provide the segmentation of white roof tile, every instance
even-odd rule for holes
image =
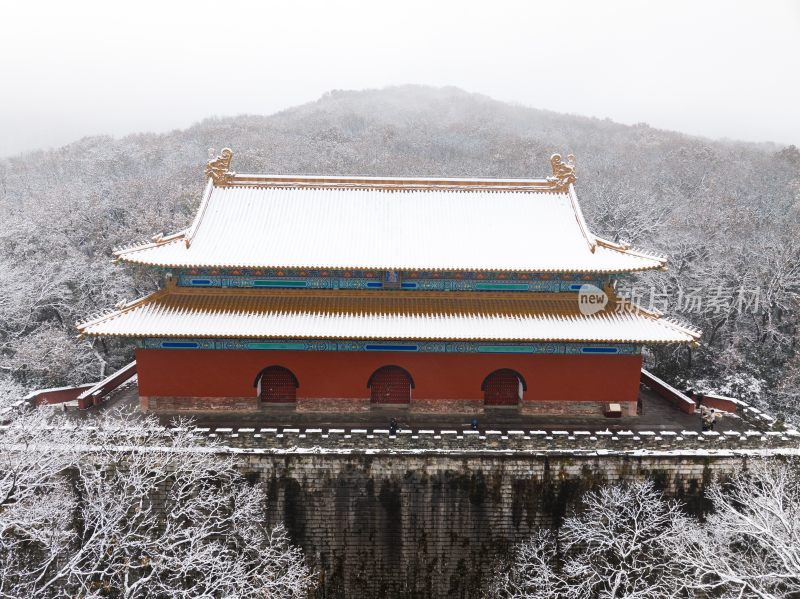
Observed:
[[[664,260],[599,242],[586,229],[573,192],[552,192],[508,186],[504,181],[487,181],[485,186],[476,186],[476,180],[463,180],[460,186],[447,179],[441,188],[424,186],[425,180],[407,179],[390,188],[379,180],[363,180],[361,185],[345,186],[338,184],[293,187],[290,179],[267,185],[208,186],[195,223],[187,232],[146,245],[117,252],[124,261],[172,267],[291,268],[433,270],[509,270],[539,272],[625,272],[662,267]]]
[[[292,291],[252,291],[238,295],[192,290],[169,291],[156,293],[114,313],[80,325],[84,334],[96,336],[240,338],[286,338],[420,340],[464,340],[650,343],[694,342],[698,337],[696,333],[648,313],[623,309],[586,316],[577,311],[577,294],[499,294],[483,293],[455,295],[405,292],[363,293]]]

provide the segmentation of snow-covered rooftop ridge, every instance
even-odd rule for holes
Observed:
[[[482,190],[483,189],[508,190],[523,189],[535,189],[541,191],[556,191],[561,188],[554,182],[546,178],[503,178],[481,177],[413,177],[369,176],[351,175],[347,176],[335,175],[292,175],[248,174],[236,173],[221,186],[243,186],[314,187],[318,188],[329,187],[379,187],[387,189],[397,188],[401,190],[445,188]]]
[[[589,231],[580,209],[569,165],[554,166],[554,177],[536,179],[487,179],[241,175],[228,172],[229,160],[208,181],[194,222],[187,230],[114,252],[120,260],[163,267],[356,269],[623,273],[665,267],[665,258],[598,238]]]

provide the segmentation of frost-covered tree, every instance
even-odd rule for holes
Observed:
[[[599,598],[660,599],[686,596],[686,582],[681,563],[674,558],[674,551],[685,525],[685,518],[676,502],[665,499],[650,482],[638,482],[633,484],[608,486],[586,495],[584,509],[566,519],[558,533],[540,532],[516,547],[509,563],[502,565],[491,586],[491,595],[510,599],[579,598]]]
[[[9,377],[0,376],[0,420],[4,419],[3,414],[11,409],[17,403],[25,396],[24,388]],[[11,417],[13,414],[9,414]]]
[[[47,421],[46,411],[35,410],[18,415],[0,435],[0,596],[12,598],[81,596],[86,597],[162,598],[188,597],[303,597],[314,584],[299,548],[291,546],[284,528],[267,529],[264,525],[264,489],[245,480],[231,457],[215,451],[214,445],[200,444],[187,427],[166,430],[151,419],[100,419],[93,427],[65,425],[63,420]]]
[[[587,496],[585,510],[567,518],[559,532],[540,531],[515,547],[510,559],[498,568],[489,588],[489,596],[519,599],[637,598],[688,597],[707,599],[789,599],[800,597],[800,463],[771,461],[754,463],[749,470],[734,474],[729,480],[712,484],[707,493],[713,509],[703,522],[683,515],[677,503],[664,498],[648,483],[606,487]]]
[[[693,587],[703,596],[730,598],[749,597],[764,599],[787,599],[800,596],[800,475],[797,464],[772,461],[768,463],[756,462],[749,471],[737,473],[727,484],[714,484],[709,491],[714,510],[701,528],[693,527],[685,531],[678,555],[685,560],[687,571],[692,573]]]
[[[558,556],[556,535],[548,530],[538,530],[528,539],[515,546],[509,561],[500,564],[497,568],[489,588],[488,596],[512,599],[545,599],[566,597],[570,586],[568,580],[561,576],[561,566]]]

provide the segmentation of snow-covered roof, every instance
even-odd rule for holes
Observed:
[[[165,267],[232,268],[288,268],[564,272],[618,273],[663,268],[665,259],[594,237],[585,225],[572,184],[553,180],[376,178],[243,175],[228,173],[223,180],[210,179],[194,222],[189,229],[151,242],[115,252],[122,261]]]
[[[401,292],[383,292],[332,290],[281,290],[237,289],[236,294],[224,289],[199,289],[170,286],[112,313],[79,325],[82,334],[93,336],[316,339],[453,340],[631,343],[694,343],[700,334],[649,312],[619,304],[613,296],[604,310],[593,315],[580,314],[577,293]]]

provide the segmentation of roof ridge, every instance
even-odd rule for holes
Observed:
[[[570,201],[570,205],[572,209],[579,226],[580,231],[589,246],[591,252],[594,253],[597,245],[597,238],[591,232],[584,218],[573,183],[569,183],[567,190]]]
[[[484,192],[495,193],[534,193],[552,195],[565,195],[564,190],[553,188],[550,182],[539,184],[534,182],[524,185],[518,185],[503,183],[492,183],[485,181],[474,184],[464,185],[453,182],[433,182],[415,184],[386,182],[364,183],[331,183],[298,181],[264,182],[249,183],[234,180],[229,183],[214,186],[220,189],[285,189],[331,191],[335,190],[399,192],[449,192],[472,193]]]
[[[75,324],[81,336],[85,336],[85,329],[91,326],[94,326],[112,318],[119,316],[136,308],[144,304],[148,303],[168,294],[168,286],[157,290],[149,294],[130,301],[122,301],[110,309],[92,314],[87,320]]]
[[[223,182],[216,182],[214,187],[259,187],[333,189],[348,189],[421,190],[454,189],[462,191],[495,189],[565,193],[567,191],[548,178],[434,177],[368,176],[292,175],[248,174],[234,174]]]
[[[213,179],[209,178],[205,187],[199,207],[192,224],[185,232],[184,236],[185,246],[188,249],[195,234],[206,212],[214,186]]]
[[[124,259],[124,255],[165,245],[172,243],[185,237],[186,229],[164,236],[157,235],[148,241],[134,242],[134,243],[116,248],[111,252],[116,260]]]
[[[696,345],[702,335],[702,331],[688,322],[682,321],[673,316],[667,316],[657,310],[653,310],[645,308],[633,302],[626,300],[623,298],[618,298],[619,309],[626,312],[634,314],[640,314],[666,325],[670,328],[683,332],[693,338],[692,344]]]
[[[655,260],[661,263],[661,268],[665,268],[667,263],[667,257],[661,254],[658,254],[644,249],[633,247],[628,242],[614,242],[604,238],[595,236],[598,245],[602,247],[623,253],[647,259]]]

